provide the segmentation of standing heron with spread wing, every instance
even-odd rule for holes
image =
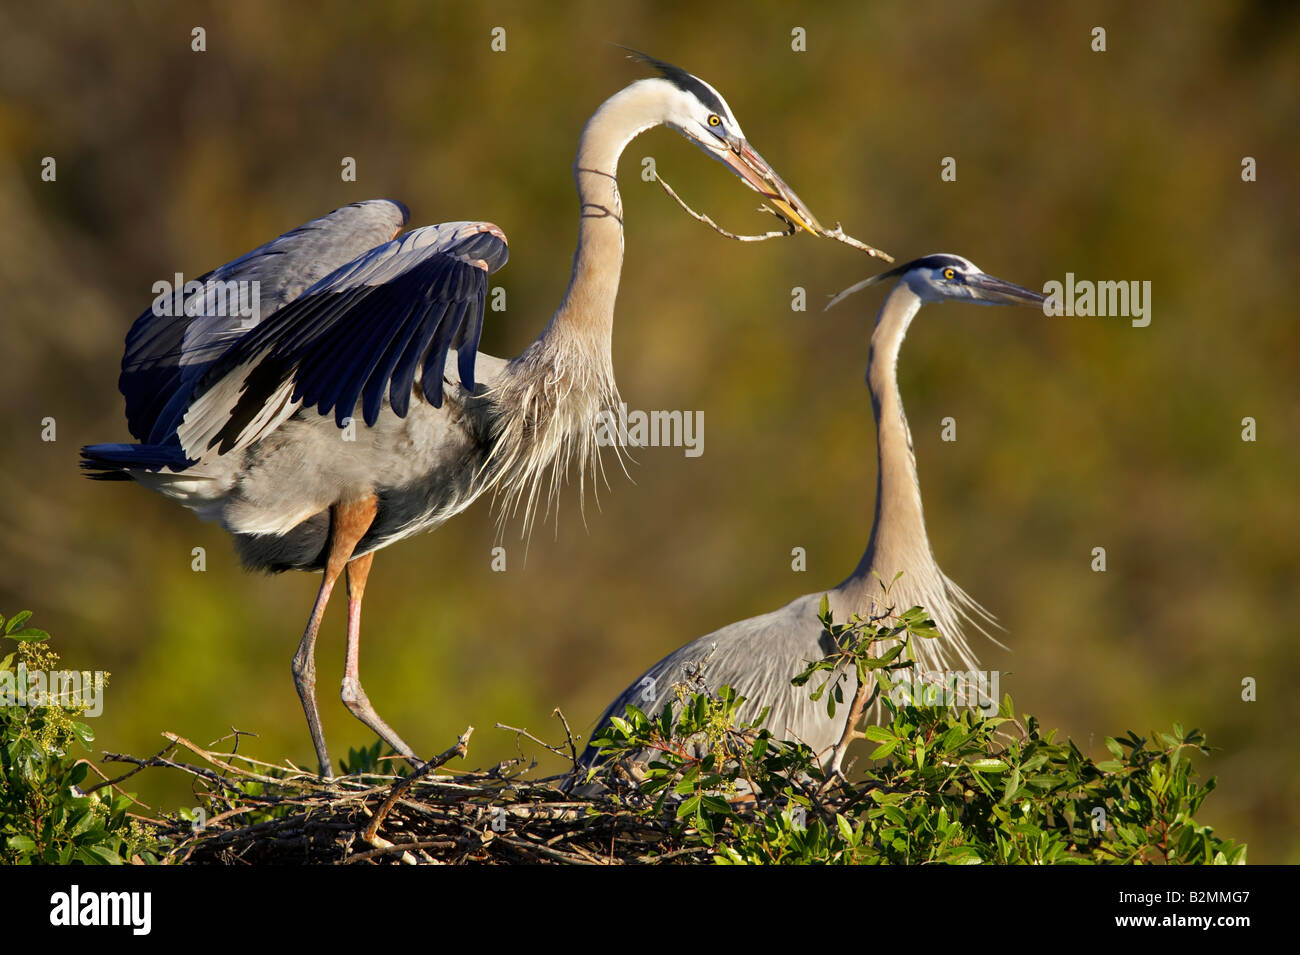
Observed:
[[[522,508],[525,525],[534,518],[540,494],[555,495],[570,462],[595,474],[599,459],[595,430],[599,411],[619,405],[611,361],[612,322],[624,247],[622,209],[616,178],[619,156],[635,135],[666,124],[732,170],[795,226],[817,234],[821,227],[797,196],[750,146],[729,107],[714,88],[677,67],[637,54],[660,75],[635,82],[603,103],[583,130],[574,170],[581,205],[578,243],[568,290],[544,331],[520,356],[508,361],[477,352],[489,275],[505,263],[508,249],[503,231],[487,222],[458,222],[420,228],[397,238],[408,217],[406,207],[389,199],[358,202],[308,223],[202,277],[176,315],[143,312],[128,334],[119,386],[126,400],[128,427],[140,444],[100,444],[83,448],[83,465],[101,479],[135,479],[229,530],[245,567],[269,571],[323,571],[325,577],[291,667],[323,776],[331,766],[315,698],[315,646],[321,618],[338,577],[346,571],[348,610],[346,661],[341,696],[347,708],[398,753],[414,760],[414,752],[375,711],[359,682],[359,625],[363,593],[375,550],[443,523],[488,490],[499,496],[503,517]],[[245,321],[214,304],[236,282],[257,282],[262,314]]]
[[[871,339],[867,376],[877,432],[878,469],[874,523],[866,550],[853,574],[825,595],[833,617],[842,622],[855,613],[865,620],[891,607],[897,612],[919,605],[934,619],[942,636],[913,643],[917,671],[922,674],[975,669],[978,663],[964,635],[964,623],[992,622],[992,617],[944,574],[935,561],[926,532],[913,446],[897,382],[897,357],[907,329],[923,304],[953,300],[981,304],[1042,306],[1045,296],[986,274],[963,257],[935,253],[855,284],[832,300],[831,306],[848,295],[885,280],[898,279],[878,314]],[[820,591],[800,597],[777,611],[733,624],[692,641],[658,662],[618,695],[597,722],[597,731],[632,704],[651,715],[675,698],[674,685],[682,683],[712,692],[727,684],[747,699],[737,713],[738,721],[754,721],[765,706],[771,709],[765,726],[778,738],[805,742],[825,763],[839,763],[836,745],[842,738],[850,707],[839,706],[835,719],[827,716],[825,704],[810,699],[810,687],[795,687],[790,681],[810,664],[837,650],[819,620]],[[853,669],[841,674],[845,700],[852,699],[858,685]],[[578,761],[584,770],[601,761],[601,750],[589,745]]]

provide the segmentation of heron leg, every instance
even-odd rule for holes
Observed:
[[[334,505],[331,509],[331,525],[327,559],[322,582],[306,629],[292,661],[294,682],[307,719],[322,776],[328,778],[332,767],[321,724],[315,692],[316,679],[315,648],[320,625],[333,588],[351,557],[353,551],[373,521],[377,508],[373,495],[358,502]]]
[[[351,713],[364,723],[397,753],[418,764],[418,760],[413,751],[377,713],[370,702],[359,680],[359,637],[361,606],[365,588],[373,557],[372,552],[351,561],[347,566],[348,614],[348,627],[345,672],[341,688],[341,698]]]
[[[320,623],[336,577],[331,577],[327,569],[316,599],[309,622],[292,661],[292,669],[295,686],[301,701],[308,723],[317,757],[321,776],[328,778],[331,774],[331,763],[324,737],[315,695],[316,676],[315,667],[315,646]]]

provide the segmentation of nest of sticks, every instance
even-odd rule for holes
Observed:
[[[169,745],[151,758],[105,753],[105,761],[131,764],[134,768],[113,779],[94,767],[101,780],[89,790],[109,787],[120,794],[123,781],[148,768],[183,773],[190,777],[200,810],[161,818],[132,814],[165,842],[165,865],[352,864],[710,864],[716,853],[677,824],[673,807],[649,812],[650,798],[638,791],[635,772],[620,759],[607,769],[602,785],[614,786],[617,795],[596,785],[594,795],[567,791],[579,769],[578,748],[563,712],[556,710],[566,741],[554,746],[524,729],[499,723],[495,726],[571,761],[572,772],[538,779],[525,778],[537,764],[523,753],[488,770],[457,773],[437,772],[454,759],[466,759],[472,726],[452,746],[404,776],[371,769],[327,780],[298,766],[269,764],[238,753],[240,730],[213,745],[232,740],[231,752],[214,752],[173,733],[164,733]],[[834,786],[799,781],[814,810],[823,814],[847,811],[873,787]],[[837,752],[842,754],[853,740],[866,738],[856,727],[874,696],[864,682],[857,689]],[[761,809],[760,801],[745,794],[731,804],[744,818]],[[754,742],[744,730],[745,749]]]
[[[531,780],[522,777],[533,764],[524,757],[488,770],[458,773],[434,772],[452,759],[466,757],[471,727],[453,746],[407,776],[365,773],[325,780],[310,771],[268,764],[231,752],[214,752],[168,732],[169,746],[151,758],[106,753],[106,761],[133,764],[134,770],[100,784],[114,786],[144,769],[158,769],[190,775],[202,810],[195,818],[137,816],[170,843],[164,863],[197,865],[322,864],[603,864],[709,863],[712,851],[698,845],[684,846],[672,835],[671,817],[656,821],[607,796],[585,797],[567,794],[560,786],[568,775]]]

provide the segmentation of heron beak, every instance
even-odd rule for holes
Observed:
[[[820,235],[824,231],[813,214],[767,162],[743,139],[734,139],[731,150],[718,156],[748,185],[765,198],[794,225],[814,235]]]
[[[999,278],[981,272],[978,276],[967,279],[967,284],[985,301],[992,304],[1042,306],[1046,300],[1046,296],[1041,293],[1024,288]]]

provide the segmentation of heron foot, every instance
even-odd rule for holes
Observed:
[[[343,702],[350,712],[367,726],[398,754],[406,758],[417,768],[423,764],[408,744],[378,715],[358,680],[351,678],[345,678],[342,683],[340,696]]]

